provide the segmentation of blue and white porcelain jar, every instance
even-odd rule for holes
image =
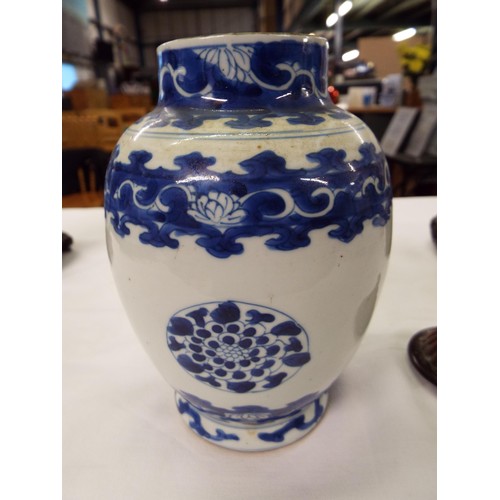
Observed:
[[[192,430],[211,442],[237,450],[266,450],[289,444],[311,431],[326,409],[328,390],[355,352],[371,318],[387,266],[391,239],[391,190],[387,164],[373,134],[361,120],[333,105],[327,92],[327,41],[319,37],[281,34],[236,34],[176,40],[158,47],[160,92],[157,108],[126,130],[113,152],[106,178],[105,204],[108,253],[116,284],[131,322],[149,356],[176,393],[178,410]]]

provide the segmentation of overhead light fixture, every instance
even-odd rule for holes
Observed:
[[[360,54],[359,50],[355,49],[342,54],[342,60],[343,62],[347,62],[356,59],[359,55]]]
[[[326,20],[326,26],[330,28],[335,25],[338,20],[338,16],[339,17],[337,13],[333,13],[329,15]]]
[[[347,14],[351,9],[353,5],[352,1],[347,0],[340,5],[338,12],[339,16],[343,16]]]
[[[392,39],[397,42],[399,42],[410,38],[414,36],[417,32],[415,28],[409,28],[392,35]]]
[[[342,17],[350,11],[353,5],[352,1],[348,0],[344,2],[339,6],[338,13],[334,12],[329,15],[326,20],[326,26],[330,28],[336,24],[338,20],[339,16]]]

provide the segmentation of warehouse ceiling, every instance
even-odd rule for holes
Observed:
[[[436,22],[436,0],[353,0],[353,7],[343,18],[343,36],[344,44],[354,43],[359,37],[391,35],[397,31],[410,27],[414,27],[424,32],[429,30]],[[278,8],[277,25],[277,31],[285,31],[305,33],[315,33],[332,39],[335,26],[330,29],[325,26],[326,18],[334,11],[336,0],[296,0],[301,7],[297,9],[297,14],[289,26],[280,26],[284,17],[279,15],[280,6],[288,2],[284,0],[275,0]],[[241,7],[252,7],[257,9],[261,1],[269,3],[269,0],[169,0],[165,2],[158,0],[120,0],[139,14],[146,11],[159,10],[199,9]]]
[[[435,23],[433,12],[433,0],[353,0],[353,7],[343,18],[343,36],[344,44],[355,41],[358,37],[381,36],[389,36],[398,31],[411,27],[426,31]],[[326,19],[330,13],[334,11],[335,0],[317,0],[304,3],[304,7],[298,17],[291,26],[291,31],[314,32],[328,36],[336,27],[329,30],[325,24]]]

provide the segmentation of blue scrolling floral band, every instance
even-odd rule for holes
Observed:
[[[143,244],[177,249],[182,235],[197,236],[196,243],[214,257],[227,258],[244,252],[243,240],[250,237],[267,237],[264,244],[271,250],[288,251],[308,246],[310,242],[309,233],[317,229],[328,228],[328,236],[347,243],[363,231],[364,221],[370,221],[375,226],[384,226],[390,218],[391,188],[386,174],[384,156],[376,150],[373,144],[364,143],[359,147],[360,159],[347,161],[345,150],[328,148],[306,154],[307,161],[315,163],[314,167],[288,169],[284,158],[269,150],[238,163],[245,173],[221,172],[212,169],[217,158],[204,156],[197,152],[175,157],[176,171],[160,167],[151,170],[144,165],[153,158],[151,153],[144,150],[134,151],[129,154],[129,163],[116,160],[120,149],[115,150],[107,172],[105,194],[105,208],[115,232],[123,237],[130,234],[129,224],[145,229],[138,238]]]
[[[181,47],[167,43],[158,48],[158,57],[160,72],[160,95],[159,103],[163,106],[193,106],[200,109],[266,109],[318,105],[318,98],[327,98],[326,70],[327,66],[327,47],[325,41],[310,37],[284,38],[265,43],[251,37],[235,37],[232,43],[224,42],[203,44],[195,46],[186,45]]]

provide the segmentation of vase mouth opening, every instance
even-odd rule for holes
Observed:
[[[293,41],[303,43],[313,43],[328,47],[328,40],[322,36],[305,34],[299,34],[278,32],[274,33],[246,32],[244,33],[229,33],[213,35],[181,38],[165,42],[159,45],[156,50],[158,55],[167,50],[181,49],[194,47],[218,45],[230,43],[251,44],[260,42],[265,43],[285,41]]]

